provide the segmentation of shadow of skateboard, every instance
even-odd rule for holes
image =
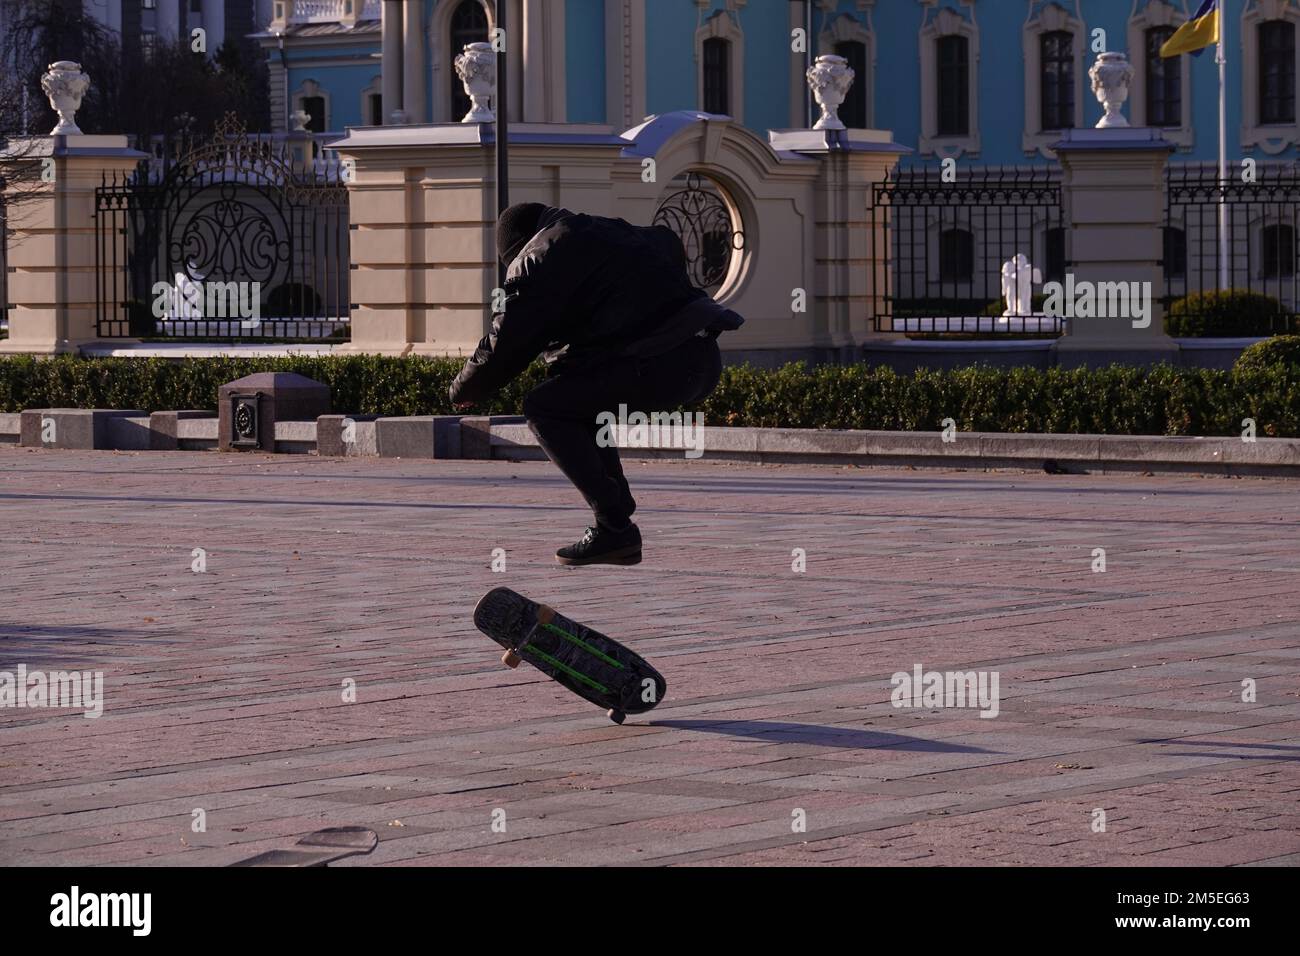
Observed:
[[[378,844],[377,834],[372,830],[361,827],[338,827],[316,831],[301,838],[292,847],[264,852],[253,857],[230,864],[234,867],[323,867],[334,861],[352,856],[370,854]]]

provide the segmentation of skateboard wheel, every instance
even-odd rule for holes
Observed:
[[[552,623],[557,613],[550,606],[544,605],[540,605],[537,611],[537,619],[539,623],[544,625]]]
[[[610,709],[607,713],[608,718],[617,724],[623,724],[626,716],[623,712],[615,709]]]
[[[501,660],[504,665],[510,668],[517,668],[521,662],[521,658],[512,650],[507,650],[502,656]]]

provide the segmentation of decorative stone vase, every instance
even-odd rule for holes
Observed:
[[[855,78],[855,71],[847,65],[847,61],[844,57],[829,54],[819,56],[807,72],[807,82],[822,113],[813,128],[819,130],[827,129],[842,130],[846,127],[837,114]]]
[[[49,100],[51,107],[59,115],[59,121],[49,135],[81,134],[81,129],[75,124],[75,113],[81,105],[83,96],[90,86],[90,78],[81,69],[80,64],[72,61],[59,61],[49,65],[47,73],[42,76],[41,85]]]
[[[292,113],[292,117],[294,125],[293,132],[307,132],[307,125],[311,119],[311,115],[306,111],[302,110],[298,110]]]
[[[1135,74],[1135,69],[1122,52],[1107,52],[1099,55],[1098,60],[1089,71],[1092,89],[1105,111],[1101,120],[1096,124],[1096,128],[1127,128],[1130,124],[1120,111],[1129,94],[1129,86]]]
[[[475,42],[465,46],[464,51],[455,58],[455,67],[467,94],[471,100],[472,108],[460,122],[466,123],[491,123],[495,121],[494,113],[489,105],[496,83],[496,54],[488,42]]]

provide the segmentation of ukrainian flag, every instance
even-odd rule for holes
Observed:
[[[1181,26],[1159,50],[1161,57],[1171,57],[1186,53],[1198,56],[1203,49],[1220,42],[1220,21],[1219,0],[1205,0],[1193,17]]]

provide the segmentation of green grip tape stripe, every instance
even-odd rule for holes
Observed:
[[[621,670],[625,669],[624,665],[578,637],[550,624],[542,623],[541,626],[547,630],[558,635],[583,648],[595,656]]]
[[[530,644],[526,644],[521,649],[532,653],[557,669],[605,694],[612,693],[609,689],[579,672],[575,670]]]

